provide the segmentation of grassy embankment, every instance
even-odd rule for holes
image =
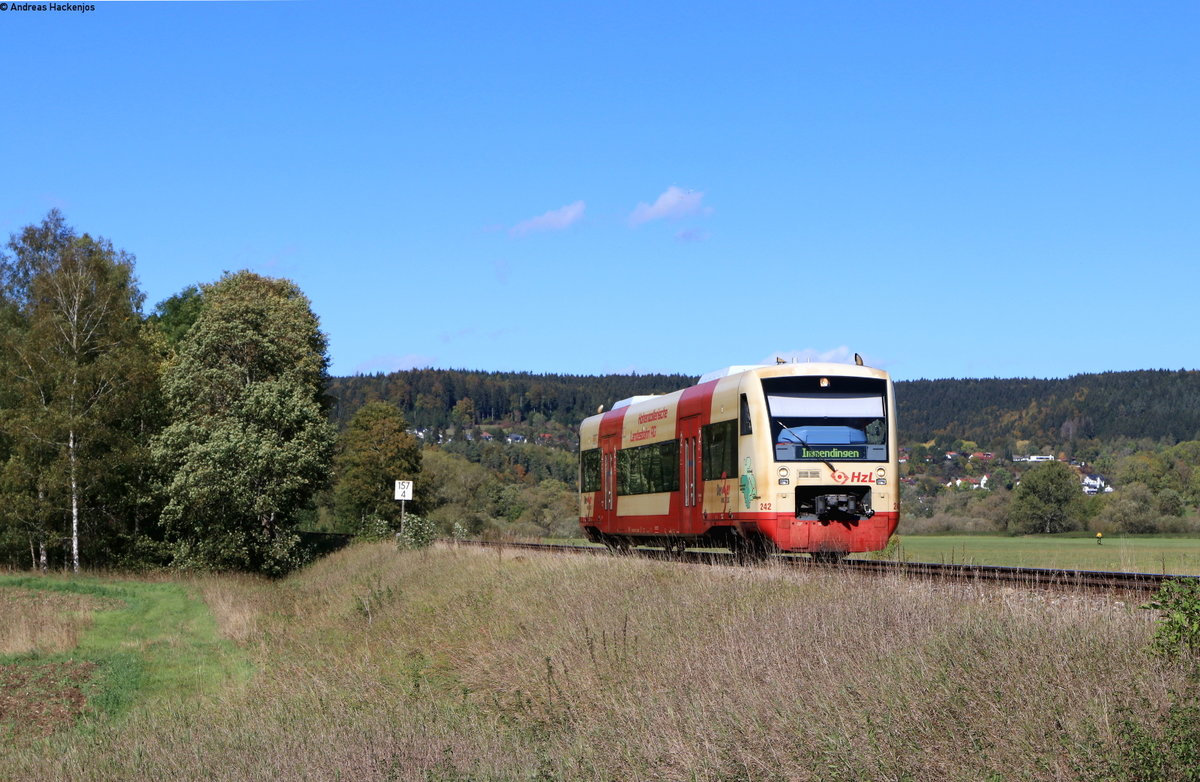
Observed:
[[[1190,667],[1147,655],[1153,622],[1149,613],[1105,598],[943,585],[789,568],[688,567],[633,558],[578,558],[463,549],[407,553],[379,544],[354,546],[282,582],[211,576],[174,584],[114,585],[99,597],[122,599],[128,607],[90,605],[93,625],[63,632],[57,646],[79,645],[22,662],[131,653],[142,673],[127,704],[51,736],[0,744],[0,779],[262,779],[449,780],[566,779],[638,780],[1187,778],[1200,725]],[[192,608],[187,593],[203,596],[225,641]],[[188,659],[173,680],[161,668],[177,648]],[[6,582],[1,594],[59,582]],[[255,666],[249,680],[237,676],[239,656]],[[155,615],[148,605],[160,597],[172,607]]]

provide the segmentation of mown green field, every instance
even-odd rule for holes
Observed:
[[[1099,546],[1094,538],[1053,536],[1026,536],[1020,537],[963,535],[905,536],[900,537],[901,546],[898,556],[908,561],[1135,572],[1200,575],[1200,538],[1125,537],[1105,537]]]

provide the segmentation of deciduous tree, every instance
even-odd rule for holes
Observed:
[[[142,402],[154,384],[155,366],[144,334],[139,310],[143,299],[133,276],[133,258],[104,240],[76,234],[56,209],[39,225],[30,225],[8,242],[11,255],[0,258],[0,293],[4,299],[0,332],[0,362],[9,399],[1,421],[10,442],[5,488],[31,535],[40,538],[42,563],[54,518],[64,519],[71,566],[79,570],[81,529],[90,522],[95,527],[97,518],[86,519],[89,503],[116,463],[128,462],[139,443],[130,433],[141,425]],[[26,496],[16,501],[13,492]]]
[[[394,480],[417,480],[422,465],[420,441],[407,431],[408,424],[398,407],[388,402],[370,402],[359,409],[340,438],[335,463],[334,501],[338,517],[355,528],[371,515],[381,518],[395,526],[401,515],[400,504],[394,500]],[[406,510],[415,512],[421,509],[423,502],[420,487]]]
[[[202,290],[203,306],[164,373],[163,388],[171,422],[155,441],[153,451],[166,470],[164,524],[169,531],[177,565],[281,573],[300,563],[294,515],[328,482],[335,432],[327,420],[324,390],[327,380],[326,339],[306,297],[293,282],[244,271],[228,275]]]
[[[1009,511],[1008,526],[1010,531],[1023,534],[1064,532],[1078,528],[1081,516],[1083,495],[1078,477],[1067,465],[1059,462],[1046,462],[1033,467],[1024,473],[1019,484],[1014,491]]]

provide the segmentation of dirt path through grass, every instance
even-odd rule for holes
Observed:
[[[251,666],[232,644],[219,638],[214,618],[204,603],[179,584],[103,580],[88,578],[0,576],[0,616],[23,631],[24,645],[0,656],[0,682],[4,696],[0,701],[0,735],[15,738],[48,736],[81,720],[91,724],[116,718],[135,706],[162,699],[187,699],[217,691],[226,683],[245,679]]]

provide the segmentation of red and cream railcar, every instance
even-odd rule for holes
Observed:
[[[862,366],[822,363],[727,368],[704,376],[697,385],[665,395],[634,397],[584,421],[580,429],[580,525],[588,539],[620,548],[642,544],[675,548],[724,546],[736,551],[807,552],[827,558],[883,548],[899,522],[899,484],[893,384],[885,371]]]

